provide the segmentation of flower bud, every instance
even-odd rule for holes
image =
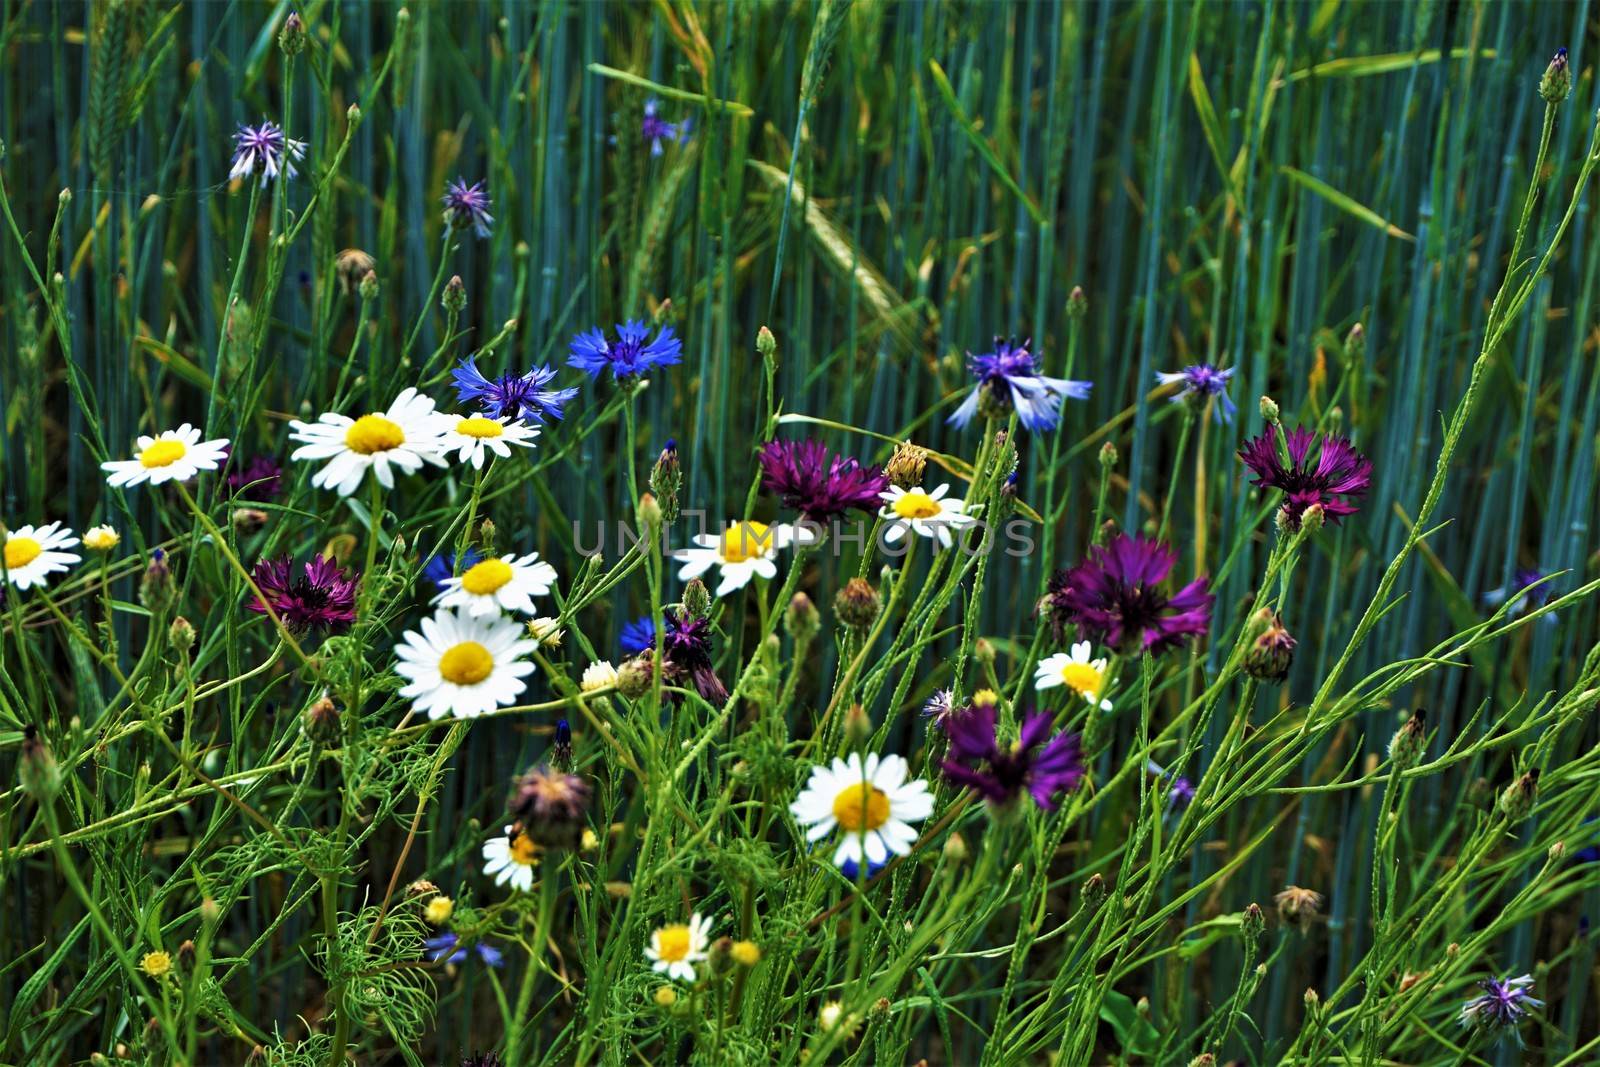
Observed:
[[[322,746],[332,745],[341,741],[343,730],[342,717],[339,710],[330,697],[326,693],[307,709],[304,718],[303,727],[306,734],[315,744]]]
[[[358,288],[367,274],[373,272],[376,264],[375,259],[368,253],[358,248],[347,248],[342,250],[335,256],[334,263],[335,273],[342,293],[347,295]]]
[[[529,621],[526,625],[526,629],[530,637],[539,642],[541,646],[549,648],[560,648],[564,635],[557,619],[549,617],[539,617]]]
[[[1498,810],[1511,823],[1520,822],[1528,816],[1534,805],[1537,793],[1537,785],[1540,772],[1537,768],[1532,768],[1520,775],[1501,792],[1498,801]]]
[[[477,542],[480,550],[486,557],[494,555],[495,542],[497,534],[497,528],[492,519],[485,517],[479,525]]]
[[[570,771],[573,764],[573,749],[571,728],[567,719],[561,718],[556,724],[551,747],[551,764],[564,771]]]
[[[374,270],[369,270],[361,277],[358,287],[358,293],[362,300],[367,301],[373,300],[378,296],[380,287],[378,278]]]
[[[1188,1067],[1215,1067],[1216,1059],[1214,1054],[1207,1052],[1195,1056],[1189,1063]]]
[[[928,450],[907,441],[898,445],[885,467],[884,472],[891,484],[905,490],[918,488],[921,484],[926,465]]]
[[[1572,84],[1567,48],[1562,47],[1557,49],[1539,83],[1538,92],[1545,101],[1552,104],[1564,101],[1570,93]]]
[[[629,699],[638,699],[650,692],[653,684],[653,652],[648,650],[640,655],[623,663],[617,670],[616,686],[619,693]]]
[[[677,1003],[678,995],[675,989],[669,985],[662,985],[657,987],[653,994],[653,1001],[659,1007],[665,1009],[671,1008]]]
[[[859,749],[870,740],[873,730],[871,719],[861,704],[855,702],[846,712],[844,727],[846,739],[851,748]]]
[[[1258,903],[1251,902],[1243,911],[1240,926],[1241,934],[1247,943],[1253,944],[1263,933],[1265,926],[1264,914]]]
[[[177,964],[181,967],[192,967],[197,951],[195,943],[191,940],[186,939],[180,944],[177,954]]]
[[[162,614],[172,606],[176,596],[175,583],[164,551],[156,548],[141,579],[139,594],[141,603],[153,613]]]
[[[703,619],[709,616],[712,604],[712,599],[708,589],[702,580],[696,578],[690,580],[685,587],[682,602],[683,609],[694,619]]]
[[[1326,513],[1323,506],[1321,503],[1309,505],[1300,516],[1300,527],[1309,533],[1314,533],[1322,529],[1325,524]]]
[[[423,878],[414,881],[408,885],[404,891],[406,897],[414,899],[439,895],[439,887],[430,880]]]
[[[969,849],[963,837],[959,832],[953,831],[947,838],[943,847],[944,858],[950,865],[958,865],[964,862],[969,856]]]
[[[1426,744],[1426,734],[1423,709],[1416,709],[1405,723],[1395,732],[1388,745],[1388,754],[1397,769],[1404,770],[1415,766],[1423,754]]]
[[[764,358],[769,360],[774,357],[776,350],[776,342],[775,337],[768,327],[764,325],[757,330],[756,349]]]
[[[1087,879],[1081,888],[1081,893],[1084,907],[1090,911],[1097,910],[1104,901],[1108,893],[1103,876],[1097,871]]]
[[[1297,641],[1283,626],[1280,617],[1270,609],[1262,608],[1257,613],[1253,621],[1258,631],[1244,657],[1243,669],[1248,676],[1262,681],[1281,682],[1285,679],[1292,662]]]
[[[21,788],[38,802],[46,803],[59,791],[61,780],[60,770],[48,745],[39,738],[37,728],[29,723],[25,728],[19,764],[19,776]]]
[[[1280,410],[1278,405],[1271,397],[1261,396],[1259,407],[1261,416],[1265,422],[1274,425],[1278,424],[1280,420]]]
[[[1109,439],[1101,447],[1098,454],[1099,462],[1102,469],[1108,470],[1116,465],[1119,459],[1119,454],[1115,445]]]
[[[1303,1002],[1308,1009],[1314,1009],[1320,1002],[1320,997],[1314,988],[1308,987],[1303,995]]]
[[[1564,855],[1565,851],[1564,841],[1556,841],[1551,845],[1547,851],[1547,858],[1550,863],[1556,863],[1560,861]]]
[[[441,305],[448,312],[452,314],[460,314],[467,304],[467,296],[464,283],[459,275],[453,275],[445,286],[441,299]]]
[[[1070,292],[1066,304],[1066,313],[1071,318],[1080,318],[1086,314],[1088,305],[1086,294],[1081,286],[1075,285]]]
[[[649,475],[650,490],[658,499],[663,522],[670,524],[676,521],[679,514],[678,496],[682,479],[681,467],[674,439],[668,439]]]
[[[1346,336],[1344,343],[1345,352],[1347,359],[1353,362],[1359,359],[1364,355],[1366,348],[1366,340],[1364,328],[1360,322],[1356,322],[1350,328]]]
[[[851,578],[836,595],[834,601],[834,610],[840,621],[858,636],[864,635],[877,619],[881,608],[881,600],[879,594],[864,578]]]
[[[740,940],[733,943],[729,949],[729,953],[735,963],[746,968],[752,968],[760,962],[762,955],[760,948],[755,942],[747,940]]]
[[[655,495],[647,491],[640,496],[637,507],[637,516],[640,527],[647,538],[654,538],[661,527],[664,517],[664,512]]]
[[[808,644],[820,630],[820,613],[809,596],[802,591],[794,595],[784,615],[784,624],[786,632],[799,644]]]
[[[244,536],[248,536],[258,532],[266,525],[270,517],[268,512],[257,508],[241,507],[235,509],[231,512],[230,519],[235,531]]]
[[[177,616],[168,628],[168,638],[171,645],[181,656],[186,656],[195,643],[196,633],[192,624],[184,616]]]
[[[305,24],[297,12],[291,11],[283,23],[278,36],[279,45],[284,54],[292,56],[304,50],[307,43],[307,32]]]

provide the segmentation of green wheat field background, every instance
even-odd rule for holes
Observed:
[[[1600,1061],[1600,506],[1600,193],[1600,9],[1578,3],[691,0],[0,2],[0,537],[0,1063],[20,1065],[1027,1064],[1592,1064]],[[382,417],[328,432],[344,463],[446,433],[540,434],[477,467],[439,450],[335,492],[298,450],[323,414]],[[477,633],[414,653],[499,556],[521,580],[532,552],[554,572],[522,609],[483,594]],[[556,411],[500,411],[457,387],[467,359],[496,390],[546,366]],[[821,500],[851,474],[782,450],[807,439],[857,463],[870,491],[851,508]],[[1290,467],[1297,426],[1327,468],[1345,442],[1370,469],[1342,485]],[[1026,534],[985,552],[976,523],[942,542],[908,521],[915,508]],[[282,163],[276,177],[235,153],[267,121]],[[787,525],[838,513],[859,526],[813,542]],[[1156,553],[1168,544],[1173,566],[1117,575],[1116,552]],[[437,405],[424,426],[389,407],[408,388]],[[991,354],[1023,351],[1031,371],[986,378]],[[720,530],[742,520],[775,543],[730,548]],[[1203,578],[1199,621],[1180,626],[1181,588]],[[625,363],[630,320],[657,346]],[[429,655],[435,707],[406,670]],[[1063,398],[1028,373],[1093,383]],[[679,575],[704,528],[706,573]],[[188,423],[199,435],[169,446],[144,440]],[[460,701],[505,682],[478,716]],[[587,374],[584,335],[610,338]]]

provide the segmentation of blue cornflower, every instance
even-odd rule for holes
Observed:
[[[1497,607],[1508,600],[1512,602],[1507,613],[1510,617],[1520,615],[1529,610],[1544,606],[1554,595],[1552,584],[1546,581],[1546,574],[1537,568],[1519,568],[1514,571],[1512,580],[1509,584],[1483,594],[1484,601],[1490,606]],[[1553,619],[1554,615],[1547,615],[1546,619]]]
[[[1167,785],[1167,798],[1169,806],[1175,809],[1185,807],[1194,799],[1195,789],[1190,780],[1163,768],[1153,760],[1147,760],[1146,770],[1160,781]]]
[[[632,320],[617,327],[618,340],[610,343],[599,328],[575,336],[571,343],[568,364],[597,378],[608,367],[616,380],[641,375],[655,367],[676,364],[681,361],[682,344],[670,326],[663,327],[654,339],[649,339],[649,328],[641,320]]]
[[[649,144],[651,155],[658,156],[663,154],[665,142],[681,144],[687,140],[691,125],[691,120],[687,118],[676,124],[665,121],[660,115],[660,101],[652,97],[647,100],[644,105],[641,129],[643,140]]]
[[[655,647],[656,629],[655,621],[647,615],[622,625],[619,637],[619,644],[623,651],[631,656]]]
[[[452,553],[436,553],[427,560],[423,569],[423,577],[443,590],[447,580],[455,576],[457,563],[463,573],[482,560],[481,553],[469,547],[460,554],[459,559]]]
[[[963,428],[981,411],[988,417],[1003,417],[1014,408],[1023,427],[1031,431],[1049,431],[1059,424],[1061,398],[1087,399],[1093,382],[1050,377],[1039,374],[1035,358],[1028,348],[1029,340],[1018,345],[997,336],[993,353],[969,354],[969,370],[977,383],[972,391],[947,421]]]
[[[1188,366],[1178,372],[1155,372],[1158,382],[1163,385],[1179,384],[1184,387],[1171,398],[1172,402],[1188,402],[1197,408],[1203,408],[1210,398],[1214,397],[1218,400],[1213,410],[1213,418],[1218,422],[1231,423],[1236,411],[1236,406],[1228,394],[1227,390],[1235,368],[1221,369],[1205,363]]]
[[[1486,978],[1479,983],[1484,992],[1464,1005],[1458,1017],[1459,1023],[1490,1031],[1513,1029],[1527,1016],[1529,1008],[1543,1008],[1543,1002],[1531,996],[1527,990],[1535,983],[1530,974],[1504,979]]]
[[[235,147],[229,179],[239,179],[255,174],[263,175],[265,180],[270,181],[281,173],[286,178],[292,178],[297,174],[293,163],[304,157],[305,142],[288,138],[277,124],[269,120],[265,120],[258,126],[241,125],[235,135]]]
[[[535,367],[524,375],[506,374],[492,380],[487,378],[475,367],[475,356],[469,356],[452,374],[459,401],[465,407],[488,411],[496,417],[521,419],[541,424],[546,418],[561,420],[564,405],[577,395],[578,389],[546,389],[556,376],[557,370],[548,366]]]
[[[425,940],[424,947],[430,952],[430,959],[434,962],[444,961],[453,964],[461,963],[467,958],[468,946],[461,946],[457,934],[447,931]],[[503,954],[485,941],[474,942],[470,947],[484,964],[497,968],[503,966]]]
[[[481,180],[469,185],[461,177],[447,185],[447,191],[440,201],[444,205],[443,220],[446,226],[456,230],[472,228],[480,239],[490,236],[490,227],[494,220],[489,212],[492,202],[485,182]]]

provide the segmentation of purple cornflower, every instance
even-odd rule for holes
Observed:
[[[469,185],[461,177],[449,184],[440,202],[444,205],[443,218],[444,224],[454,230],[473,229],[480,239],[490,236],[490,228],[494,220],[489,212],[492,202],[485,182],[481,180]]]
[[[941,763],[945,777],[955,784],[967,786],[998,808],[1008,805],[1023,791],[1028,791],[1037,806],[1046,811],[1055,810],[1055,795],[1075,789],[1086,775],[1079,735],[1063,731],[1046,741],[1053,722],[1048,712],[1024,716],[1016,743],[1002,749],[996,735],[997,711],[995,704],[979,704],[950,717],[946,724],[950,756]]]
[[[668,669],[668,678],[675,674],[689,676],[701,697],[714,706],[719,707],[726,703],[729,694],[716,672],[711,659],[710,631],[711,627],[709,620],[697,617],[680,607],[665,609],[664,616],[663,656]]]
[[[955,710],[953,702],[953,692],[949,689],[942,689],[934,692],[924,704],[922,711],[923,715],[929,719],[931,724],[942,729]]]
[[[651,156],[662,156],[665,142],[681,144],[687,140],[692,121],[687,117],[678,123],[669,123],[660,116],[660,102],[653,97],[646,100],[644,105],[641,132],[643,140],[650,145]]]
[[[547,366],[535,367],[524,375],[506,374],[494,379],[487,379],[475,366],[475,356],[469,356],[452,373],[459,401],[463,406],[487,411],[496,417],[521,419],[541,424],[546,418],[558,420],[562,418],[564,405],[577,395],[577,388],[553,389],[546,388],[556,377],[557,369]]]
[[[1039,374],[1035,358],[1028,348],[1031,341],[1025,339],[1019,346],[996,336],[993,352],[974,355],[969,353],[968,367],[977,384],[947,421],[960,427],[966,427],[980,411],[988,417],[1004,417],[1014,408],[1023,427],[1034,432],[1053,430],[1059,423],[1061,398],[1087,399],[1093,382],[1049,377]]]
[[[1203,408],[1209,398],[1215,397],[1217,402],[1213,410],[1213,418],[1220,423],[1231,423],[1236,411],[1236,406],[1229,396],[1227,390],[1235,369],[1220,369],[1208,364],[1203,363],[1189,366],[1178,372],[1155,372],[1159,384],[1168,385],[1178,384],[1184,387],[1170,399],[1174,403],[1186,401],[1198,408]]]
[[[1091,548],[1088,557],[1074,567],[1053,574],[1041,608],[1047,611],[1058,643],[1068,622],[1077,624],[1085,637],[1129,653],[1145,650],[1156,655],[1180,646],[1186,637],[1203,635],[1208,631],[1212,599],[1205,576],[1194,580],[1169,597],[1159,589],[1177,560],[1174,552],[1163,542],[1118,534],[1105,545]]]
[[[1195,793],[1193,785],[1186,777],[1175,775],[1164,769],[1153,760],[1147,760],[1146,770],[1160,781],[1167,784],[1167,801],[1169,806],[1175,809],[1187,806],[1194,799]]]
[[[1289,462],[1286,466],[1278,450],[1277,425],[1269,425],[1265,433],[1249,441],[1237,452],[1240,458],[1255,474],[1253,485],[1259,488],[1278,488],[1287,496],[1280,512],[1288,529],[1298,530],[1305,511],[1313,505],[1319,505],[1329,520],[1334,522],[1357,511],[1361,498],[1370,486],[1373,465],[1343,437],[1319,434],[1307,428],[1296,428],[1288,432],[1286,444]],[[1315,462],[1310,459],[1314,444],[1318,446]]]
[[[317,630],[332,634],[345,632],[355,620],[356,579],[342,571],[334,561],[322,555],[313,556],[296,575],[293,558],[287,555],[278,559],[258,561],[252,572],[252,578],[276,615],[292,633],[302,634]],[[261,600],[252,595],[246,606],[249,610],[264,614],[268,610]]]
[[[664,326],[652,340],[649,336],[649,329],[642,320],[631,320],[616,327],[618,340],[610,342],[599,328],[577,334],[571,342],[568,365],[581,370],[596,378],[606,369],[610,369],[615,380],[640,376],[656,367],[681,363],[682,344],[670,326]]]
[[[1508,600],[1512,602],[1507,614],[1514,616],[1532,608],[1543,607],[1554,595],[1551,584],[1545,581],[1546,575],[1537,568],[1519,568],[1514,571],[1512,580],[1509,584],[1483,594],[1485,602],[1491,606],[1497,606]]]
[[[224,480],[228,491],[237,499],[258,502],[267,502],[278,496],[281,490],[281,465],[274,457],[267,455],[255,455],[242,464],[234,463],[231,457],[225,471]]]
[[[229,179],[237,179],[260,173],[269,182],[281,172],[285,178],[292,178],[297,174],[293,163],[304,157],[305,142],[287,138],[282,129],[271,120],[265,120],[258,126],[241,125],[235,135],[235,149]]]
[[[463,573],[482,560],[482,556],[477,550],[468,547],[460,554],[459,561],[454,553],[436,553],[427,560],[423,568],[423,577],[442,589],[446,581],[455,576],[457,565]]]
[[[647,615],[623,624],[619,634],[619,644],[624,653],[635,655],[655,647],[656,622]]]
[[[862,467],[854,458],[833,455],[819,440],[771,441],[762,446],[759,455],[763,487],[779,495],[785,504],[796,509],[807,519],[820,524],[839,517],[852,508],[872,514],[881,505],[881,495],[888,490],[888,479],[879,466]]]
[[[455,933],[446,931],[424,940],[424,946],[429,952],[431,961],[458,964],[466,959],[469,946],[463,946]],[[485,941],[474,942],[470,947],[485,965],[496,968],[503,967],[503,954]]]
[[[1531,996],[1528,990],[1535,982],[1529,974],[1504,979],[1488,978],[1478,983],[1485,992],[1468,1001],[1463,1007],[1458,1017],[1459,1023],[1487,1030],[1498,1030],[1516,1027],[1528,1013],[1529,1008],[1543,1008],[1543,1002]]]

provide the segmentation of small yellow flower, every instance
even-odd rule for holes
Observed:
[[[147,953],[143,956],[140,963],[141,968],[148,977],[159,979],[170,973],[172,969],[172,959],[170,954],[164,951],[158,950]]]
[[[975,692],[972,697],[972,703],[975,705],[994,705],[1000,703],[1000,698],[997,692],[991,689],[984,688]]]
[[[90,528],[83,536],[82,543],[86,549],[97,552],[111,552],[120,542],[120,536],[110,525],[101,525]]]
[[[742,940],[734,943],[729,950],[732,957],[736,963],[747,968],[754,967],[760,960],[762,955],[760,949],[753,941]]]
[[[582,834],[580,846],[582,851],[595,851],[599,846],[599,841],[597,837],[591,829],[585,828]]]
[[[676,1004],[678,997],[676,990],[671,985],[661,985],[655,991],[653,997],[655,1004],[662,1008],[669,1008]]]
[[[442,895],[438,895],[429,900],[424,909],[424,919],[433,926],[441,926],[448,921],[452,914],[454,905],[452,899]]]

